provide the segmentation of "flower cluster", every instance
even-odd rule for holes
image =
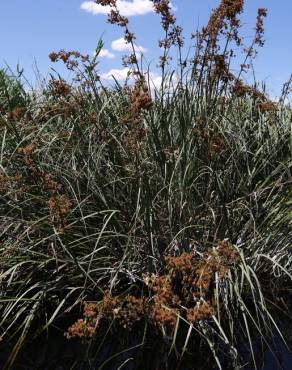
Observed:
[[[108,22],[112,24],[115,24],[121,27],[126,27],[128,23],[128,18],[121,15],[119,11],[117,10],[111,9],[111,10],[108,16]]]
[[[135,153],[139,147],[139,143],[140,143],[145,134],[145,130],[141,128],[137,127],[134,127],[134,128],[127,130],[124,135],[122,139],[123,146],[127,151],[129,153]]]
[[[122,16],[118,8],[116,0],[95,0],[95,4],[96,3],[103,6],[109,6],[110,10],[108,16],[108,22],[112,24],[118,25],[124,29],[124,38],[125,42],[131,45],[132,51],[130,55],[123,58],[123,62],[124,66],[135,66],[134,73],[139,75],[141,78],[142,74],[138,63],[138,59],[133,41],[136,38],[134,33],[130,32],[128,25],[129,21],[127,17]]]
[[[82,82],[82,86],[86,87],[89,84],[93,82],[99,81],[100,77],[96,71],[96,67],[98,63],[95,56],[91,57],[87,54],[84,55],[77,51],[65,51],[63,49],[57,52],[51,52],[49,55],[50,61],[55,62],[62,61],[66,66],[68,70],[76,72],[73,81],[78,82]],[[57,81],[56,85],[53,81],[53,90],[58,94],[63,94],[67,95],[72,91],[69,85],[65,85],[64,81],[60,80],[59,83]]]
[[[224,82],[232,81],[234,79],[234,75],[230,72],[228,63],[227,62],[227,58],[225,54],[216,54],[210,58],[213,61],[212,78],[220,80]]]
[[[279,108],[278,107],[277,103],[270,100],[264,93],[260,91],[255,87],[244,84],[241,80],[236,80],[233,86],[232,92],[233,92],[235,96],[239,97],[243,97],[247,95],[253,98],[256,102],[256,106],[259,110],[259,111],[263,113],[266,112],[277,112]]]
[[[74,70],[77,66],[78,68],[78,62],[77,60],[82,57],[84,61],[88,59],[88,55],[87,57],[83,56],[81,56],[81,53],[77,51],[66,51],[62,49],[63,50],[61,50],[57,52],[50,52],[49,57],[52,62],[56,62],[60,60],[66,65],[69,70]]]
[[[213,306],[209,303],[204,301],[201,301],[197,303],[195,307],[188,309],[187,314],[187,320],[191,323],[195,323],[204,319],[210,319],[215,314],[215,310]]]
[[[142,297],[143,298],[138,298],[132,295],[128,295],[119,302],[119,305],[114,308],[112,312],[114,317],[119,323],[122,327],[131,330],[135,323],[143,319],[147,312],[146,299]]]
[[[168,256],[165,259],[166,266],[164,275],[156,277],[146,284],[154,291],[154,303],[152,311],[152,318],[154,323],[173,329],[177,318],[177,313],[185,317],[193,324],[201,320],[208,319],[214,315],[215,309],[211,303],[216,272],[223,280],[232,265],[238,262],[240,258],[238,253],[230,243],[224,241],[220,241],[215,249],[206,252],[202,255],[195,255],[192,253],[184,253],[177,257]]]
[[[269,100],[268,101],[262,102],[261,102],[257,105],[258,109],[262,112],[277,112],[279,109],[277,103],[273,102]]]
[[[56,195],[58,196],[53,196],[49,199],[48,204],[51,220],[58,228],[63,229],[65,225],[64,222],[65,218],[69,213],[71,211],[72,203],[65,195]]]
[[[26,108],[24,107],[15,107],[13,110],[8,113],[7,117],[9,120],[16,121],[16,122],[21,120],[24,117],[26,113]]]
[[[161,17],[161,23],[164,30],[166,31],[168,30],[170,26],[175,24],[176,20],[171,11],[170,5],[170,1],[168,0],[153,0],[155,12],[159,14]]]
[[[95,3],[99,4],[103,6],[115,6],[117,1],[118,0],[95,0]]]
[[[0,171],[0,194],[3,194],[7,192],[10,186],[11,180],[3,171]]]
[[[152,101],[148,87],[145,83],[144,79],[140,78],[136,80],[136,81],[133,87],[125,89],[128,96],[129,106],[126,114],[120,118],[120,122],[127,125],[127,129],[124,134],[123,139],[123,145],[127,150],[127,151],[132,153],[135,152],[138,147],[138,144],[142,139],[145,135],[145,129],[140,125],[143,112],[149,110],[152,105]]]
[[[237,45],[241,45],[241,40],[238,34],[238,29],[240,26],[240,22],[237,16],[243,12],[244,0],[221,0],[220,6],[216,7],[210,17],[209,21],[206,27],[203,28],[202,33],[203,38],[208,41],[211,49],[216,50],[218,43],[218,36],[221,34],[225,34],[229,28],[228,34],[229,40],[233,39]]]
[[[72,94],[68,92],[70,87],[62,86],[58,85],[58,93],[63,95],[69,93],[66,95],[66,99],[58,99],[58,101],[49,101],[45,102],[45,104],[41,106],[34,118],[38,123],[44,123],[53,118],[61,116],[65,119],[71,116],[80,112],[82,106],[84,102],[84,98],[80,96],[79,97],[76,93]]]
[[[181,49],[184,44],[184,39],[182,35],[183,28],[176,24],[176,19],[173,14],[171,10],[170,1],[168,0],[152,0],[155,12],[160,15],[161,19],[161,25],[165,32],[165,38],[159,41],[159,47],[164,49],[164,54],[160,58],[160,65],[163,69],[169,60],[171,60],[169,53],[171,46],[176,45]],[[182,61],[180,61],[181,67],[184,65]]]
[[[58,97],[64,97],[68,96],[71,92],[71,86],[68,84],[62,79],[57,80],[53,79],[49,82],[49,87],[52,95]]]
[[[213,301],[215,281],[216,274],[223,280],[232,266],[240,260],[239,252],[226,241],[219,241],[216,247],[202,254],[184,253],[177,257],[169,256],[165,257],[165,272],[161,275],[145,275],[143,279],[148,291],[148,298],[131,295],[112,296],[107,292],[101,301],[93,305],[85,305],[84,317],[71,326],[66,334],[67,337],[92,337],[98,321],[102,320],[115,319],[119,325],[130,331],[136,323],[143,319],[147,320],[153,325],[159,328],[163,327],[167,331],[173,331],[178,315],[184,317],[195,326],[200,320],[210,320],[215,313],[215,307]]]
[[[95,304],[86,302],[84,305],[83,319],[79,319],[70,327],[69,327],[68,331],[64,334],[67,339],[76,338],[92,338],[95,334],[95,330],[97,325],[98,319],[98,309],[97,311],[98,306]]]
[[[149,90],[143,78],[141,78],[136,80],[134,85],[128,92],[128,96],[130,107],[126,115],[121,119],[121,123],[130,123],[135,124],[139,123],[140,118],[140,114],[141,114],[143,110],[149,110],[152,104],[152,101]]]
[[[5,194],[13,188],[15,188],[17,185],[17,189],[20,190],[20,182],[22,178],[22,175],[20,174],[19,173],[13,176],[8,176],[4,171],[0,170],[0,194]]]
[[[111,297],[109,293],[106,292],[102,301],[98,303],[85,303],[84,307],[83,318],[78,320],[71,326],[65,334],[65,336],[69,339],[74,337],[88,339],[94,336],[98,322],[102,319],[115,319],[124,329],[131,330],[135,324],[145,317],[147,311],[146,298],[136,298],[135,296],[131,295],[116,297]]]
[[[22,155],[25,162],[29,167],[32,163],[32,156],[34,152],[36,149],[36,143],[32,142],[24,147],[19,147],[17,151],[18,153]]]
[[[233,87],[232,91],[236,97],[242,97],[248,95],[254,98],[254,99],[258,99],[262,101],[267,101],[267,99],[266,95],[261,92],[257,89],[255,87],[244,84],[242,80],[237,79],[234,84]]]
[[[43,188],[46,191],[52,194],[56,193],[59,189],[60,191],[61,186],[58,182],[54,180],[54,176],[52,175],[54,174],[42,172],[44,173],[40,173],[39,176],[42,182]]]
[[[238,263],[240,260],[240,256],[238,252],[228,241],[224,240],[222,241],[218,241],[217,246],[213,252],[212,251],[213,256],[214,254],[220,257],[220,263],[222,263],[226,266],[230,266],[230,265]]]
[[[267,16],[267,9],[263,8],[259,8],[258,11],[258,13],[256,21],[256,29],[255,44],[257,44],[262,47],[264,45],[263,34],[264,34],[263,19],[264,18]]]

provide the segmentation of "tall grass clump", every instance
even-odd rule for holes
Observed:
[[[223,1],[213,10],[207,25],[193,35],[194,54],[185,59],[183,30],[177,24],[168,0],[153,0],[154,9],[160,17],[164,38],[158,42],[162,52],[160,60],[161,86],[153,85],[148,66],[136,53],[135,40],[127,19],[121,15],[115,0],[96,0],[99,5],[110,6],[109,22],[119,26],[134,52],[122,61],[130,69],[126,84],[105,85],[98,73],[98,55],[103,45],[99,43],[94,57],[64,50],[50,53],[51,62],[62,62],[75,74],[71,84],[57,75],[52,77],[38,94],[24,92],[19,81],[2,71],[0,75],[0,219],[0,342],[4,369],[17,369],[25,351],[46,333],[57,326],[71,346],[81,341],[81,360],[72,354],[64,368],[109,369],[219,369],[259,368],[262,355],[267,348],[276,356],[275,337],[288,346],[285,330],[290,323],[292,278],[291,231],[291,109],[286,100],[290,88],[287,83],[279,100],[271,100],[258,84],[249,84],[243,80],[259,48],[263,45],[263,20],[268,11],[259,8],[253,42],[247,46],[240,34],[240,15],[243,11],[244,0]],[[238,60],[234,57],[234,48],[242,51],[243,61],[237,71],[232,67]],[[32,357],[27,363],[37,369],[39,359]],[[176,66],[171,58],[175,53],[179,56]]]

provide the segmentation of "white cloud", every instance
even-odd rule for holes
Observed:
[[[107,58],[111,59],[115,57],[115,55],[107,49],[101,49],[98,55],[99,57],[103,58]]]
[[[111,80],[113,77],[118,80],[124,80],[128,77],[130,70],[129,68],[125,68],[121,69],[112,69],[106,73],[102,74],[101,77],[102,78],[107,80]]]
[[[107,80],[112,80],[114,76],[114,78],[120,81],[128,79],[133,82],[133,75],[129,72],[132,72],[130,68],[125,67],[121,69],[116,69],[114,68],[105,73],[101,75],[101,78]],[[154,90],[160,91],[162,82],[162,78],[161,75],[153,71],[149,71],[149,76],[145,75],[147,83],[149,77],[149,86],[153,94]],[[166,75],[165,78],[164,83],[169,92],[175,88],[176,88],[177,84],[179,80],[178,76],[175,74],[170,75]]]
[[[149,75],[149,83],[152,94],[154,94],[154,91],[158,91],[157,92],[161,91],[162,85],[162,76],[156,72],[151,72],[150,70]],[[167,74],[164,78],[164,87],[167,92],[171,93],[177,87],[179,80],[179,76],[175,73],[173,74]]]
[[[134,0],[130,1],[122,0],[117,0],[117,5],[121,15],[126,16],[132,16],[143,15],[148,13],[153,12],[153,2],[150,0]],[[82,9],[95,15],[99,14],[103,14],[105,15],[109,13],[110,7],[108,6],[104,6],[97,4],[92,1],[84,1],[81,5],[81,9]]]
[[[154,89],[160,90],[162,82],[162,78],[161,76],[156,74],[157,73],[150,73],[150,77],[149,80],[151,87],[152,88],[156,88]]]
[[[123,52],[132,51],[132,47],[130,43],[127,43],[123,37],[116,40],[112,41],[111,45],[112,49],[116,51]],[[143,53],[147,51],[144,47],[136,45],[134,45],[136,53]]]

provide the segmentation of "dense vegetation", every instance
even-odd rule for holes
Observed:
[[[238,369],[245,364],[257,369],[261,353],[268,347],[272,352],[275,336],[285,343],[285,326],[290,323],[291,309],[292,267],[291,243],[292,239],[291,109],[286,102],[289,86],[285,85],[279,101],[272,101],[258,86],[245,84],[242,77],[255,53],[256,46],[262,46],[264,9],[259,9],[255,38],[247,50],[238,34],[239,16],[243,9],[243,1],[222,1],[211,15],[208,25],[194,36],[196,47],[195,55],[187,60],[180,59],[175,73],[170,73],[172,64],[168,59],[173,47],[183,48],[182,30],[177,26],[167,0],[153,1],[156,11],[161,17],[166,37],[159,43],[164,51],[160,61],[162,81],[161,86],[153,86],[150,74],[143,71],[143,61],[135,53],[134,36],[128,29],[128,20],[120,15],[114,1],[96,1],[112,7],[110,21],[122,27],[127,41],[133,45],[133,54],[124,61],[132,72],[124,85],[105,86],[98,76],[98,54],[102,47],[101,42],[94,58],[75,52],[54,52],[49,56],[53,62],[62,61],[74,72],[75,80],[70,84],[58,76],[52,77],[40,91],[28,91],[22,87],[21,77],[0,71],[0,335],[3,369],[26,368],[16,364],[21,353],[46,332],[57,326],[71,346],[82,343],[78,359],[71,356],[64,368],[104,369]],[[244,61],[237,75],[231,72],[232,43],[245,50]],[[38,367],[31,358],[26,365]]]

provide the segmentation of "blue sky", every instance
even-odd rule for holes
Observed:
[[[25,74],[30,81],[35,81],[34,69],[36,64],[41,74],[46,77],[52,68],[57,66],[49,61],[48,55],[51,51],[60,49],[73,50],[78,50],[84,53],[93,53],[98,40],[102,35],[107,51],[100,61],[99,70],[105,75],[114,69],[122,69],[121,62],[121,56],[125,54],[124,45],[118,40],[123,36],[120,28],[106,23],[106,16],[99,13],[100,8],[92,6],[92,1],[75,0],[3,0],[0,3],[0,67],[7,63],[13,70],[18,63],[24,68]],[[255,63],[255,67],[257,79],[265,81],[272,95],[276,95],[280,90],[281,84],[287,80],[292,70],[292,23],[291,19],[292,9],[292,0],[245,0],[245,12],[243,16],[243,34],[248,37],[252,37],[257,8],[262,7],[268,8],[268,15],[265,25],[265,46],[261,50]],[[145,49],[145,59],[155,67],[159,53],[157,46],[157,40],[161,35],[161,31],[158,16],[152,12],[149,6],[150,0],[120,0],[125,13],[130,14],[130,28],[137,34],[137,44]],[[176,15],[179,24],[184,27],[186,39],[186,45],[190,46],[189,34],[205,24],[212,8],[219,4],[219,0],[172,0],[173,5],[177,8]]]

